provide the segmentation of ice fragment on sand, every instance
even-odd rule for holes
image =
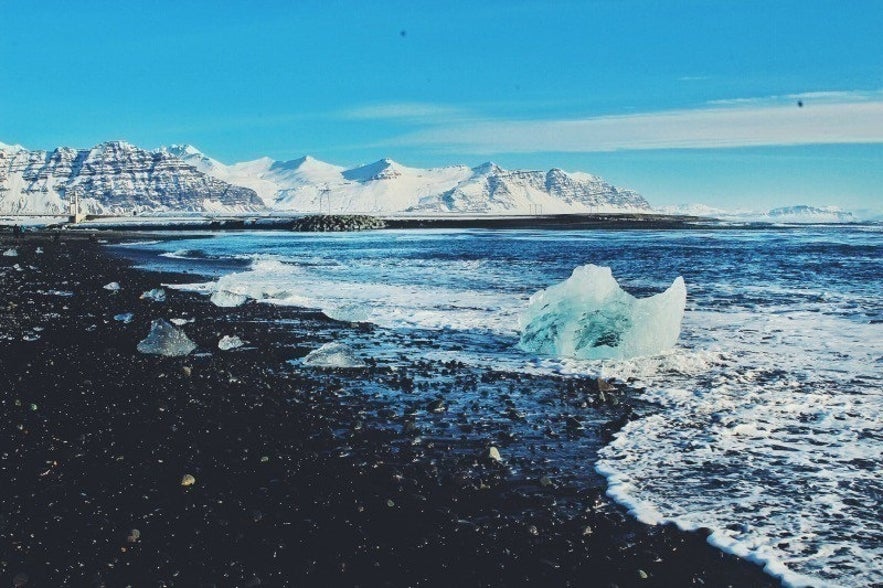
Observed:
[[[334,320],[345,322],[369,322],[370,316],[370,312],[364,305],[356,304],[346,304],[330,308],[322,309],[325,315]]]
[[[14,248],[9,248],[3,252],[3,256],[10,257],[17,257],[18,253],[16,249]]]
[[[218,348],[223,351],[226,351],[238,348],[243,346],[245,342],[237,336],[230,336],[224,335],[220,340],[218,344]]]
[[[112,291],[117,291],[121,289],[121,287],[119,283],[115,281],[113,281],[103,286],[104,289]]]
[[[145,292],[139,297],[142,299],[149,299],[158,302],[164,302],[166,299],[166,293],[164,289],[160,288],[156,288]]]
[[[642,299],[635,298],[620,288],[609,268],[590,265],[576,267],[569,279],[533,294],[526,310],[520,317],[521,327],[520,347],[527,351],[548,355],[586,359],[620,359],[657,354],[675,345],[679,336],[686,300],[686,288],[682,278],[678,277],[665,292]]]
[[[213,304],[220,307],[233,307],[240,306],[248,300],[247,296],[228,291],[229,290],[217,290],[212,294],[210,299]]]
[[[183,356],[188,354],[198,346],[187,337],[185,333],[161,318],[151,322],[151,329],[147,337],[136,346],[140,353],[155,354],[166,356]]]
[[[114,316],[114,320],[122,322],[126,324],[130,323],[134,317],[134,313],[122,313]]]
[[[303,364],[319,367],[334,367],[349,368],[364,367],[364,363],[359,360],[348,346],[342,343],[332,342],[323,345],[319,348],[309,353],[303,360]]]

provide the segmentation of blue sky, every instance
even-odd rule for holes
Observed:
[[[731,208],[801,203],[883,208],[883,6],[882,2],[768,1],[450,2],[186,2],[28,2],[0,0],[0,141],[33,148],[82,147],[117,137],[147,147],[188,142],[226,163],[265,156],[286,160],[308,154],[346,166],[389,156],[407,165],[432,166],[493,160],[504,166],[590,171],[637,190],[656,205],[695,202]]]

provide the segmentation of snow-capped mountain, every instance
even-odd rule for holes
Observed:
[[[658,211],[667,214],[682,214],[715,218],[722,220],[737,222],[781,223],[794,224],[812,224],[849,223],[861,220],[852,213],[833,206],[818,207],[806,205],[798,205],[776,208],[764,211],[748,210],[729,210],[712,207],[702,204],[684,204],[675,206],[658,207]]]
[[[649,206],[645,199],[635,192],[619,189],[595,176],[582,173],[568,173],[558,169],[547,171],[507,171],[493,163],[489,162],[471,170],[469,177],[443,193],[422,199],[412,210],[431,212],[511,213],[530,212],[537,214],[551,214],[588,212],[649,211]]]
[[[856,222],[856,218],[852,213],[833,206],[819,207],[804,205],[796,205],[794,206],[782,207],[769,210],[766,214],[772,222],[787,223],[843,223]]]
[[[388,159],[348,169],[307,156],[286,162],[264,158],[226,166],[189,145],[171,145],[150,152],[121,141],[110,141],[85,150],[60,147],[52,151],[30,151],[19,146],[0,145],[0,214],[66,214],[75,195],[79,197],[83,211],[98,214],[121,214],[168,211],[229,213],[234,212],[282,211],[298,213],[468,214],[551,214],[597,212],[651,212],[648,203],[637,193],[615,187],[593,175],[560,171],[508,171],[490,162],[474,168],[459,166],[425,169],[408,167]]]
[[[296,160],[281,162],[266,158],[227,166],[206,156],[191,146],[171,146],[160,151],[179,157],[205,173],[234,184],[254,189],[269,207],[278,210],[297,212],[366,213],[400,213],[407,214],[450,213],[543,214],[628,211],[649,212],[649,204],[637,193],[617,188],[590,174],[565,172],[557,169],[547,171],[507,171],[492,163],[487,163],[474,168],[459,166],[425,169],[408,167],[388,159],[349,169],[325,163],[308,156]]]
[[[60,147],[52,151],[30,151],[18,146],[0,145],[0,212],[10,214],[66,214],[74,197],[78,195],[83,212],[98,214],[128,214],[136,212],[181,211],[218,212],[254,211],[264,207],[254,190],[231,184],[199,171],[192,165],[168,153],[147,151],[121,141],[109,141],[85,150]]]

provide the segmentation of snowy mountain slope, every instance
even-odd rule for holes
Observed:
[[[264,157],[256,160],[227,165],[207,156],[191,145],[174,145],[162,148],[157,151],[174,156],[193,166],[199,171],[234,185],[246,187],[255,191],[267,207],[273,207],[281,191],[322,184],[340,182],[344,168],[325,163],[308,156],[289,161],[277,161]]]
[[[428,169],[410,168],[388,159],[382,159],[374,163],[344,171],[337,177],[327,177],[324,182],[299,185],[280,191],[275,205],[275,209],[311,212],[356,213],[402,213],[414,207],[424,198],[435,196],[469,177],[471,172],[468,167],[462,166]]]
[[[308,156],[293,161],[276,162],[266,158],[227,166],[206,156],[191,146],[170,146],[162,151],[181,158],[203,172],[233,184],[253,188],[268,206],[276,210],[309,213],[470,213],[523,214],[628,211],[649,211],[649,206],[643,198],[634,192],[619,189],[590,174],[580,173],[569,174],[557,169],[548,172],[528,171],[507,171],[490,162],[474,168],[459,166],[426,169],[407,167],[388,158],[350,169],[325,163]]]
[[[263,204],[252,190],[227,183],[197,170],[177,157],[162,153],[143,150],[122,141],[110,141],[85,150],[61,147],[51,151],[30,151],[17,147],[0,149],[0,213],[25,214],[66,214],[74,197],[78,195],[83,211],[96,214],[129,214],[135,212],[177,211],[236,212],[263,209]]]
[[[649,211],[649,204],[637,193],[619,189],[592,175],[583,173],[569,174],[559,169],[553,169],[547,172],[537,171],[506,171],[491,161],[471,170],[470,176],[442,194],[421,199],[420,203],[408,211],[445,213],[458,212],[483,213],[515,213],[551,214],[626,211],[634,212]]]

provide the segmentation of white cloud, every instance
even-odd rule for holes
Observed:
[[[400,102],[369,105],[342,111],[341,116],[348,119],[361,120],[404,120],[414,122],[431,122],[446,121],[461,118],[466,114],[460,109],[455,107],[430,103],[412,102]]]
[[[430,147],[476,153],[553,152],[592,152],[678,148],[699,149],[753,146],[779,146],[817,144],[883,143],[883,98],[882,94],[814,93],[756,101],[722,104],[696,109],[653,112],[626,115],[556,120],[471,120],[466,124],[455,122],[444,125],[435,125],[394,138],[386,144]],[[805,105],[799,108],[796,100],[801,100]]]

